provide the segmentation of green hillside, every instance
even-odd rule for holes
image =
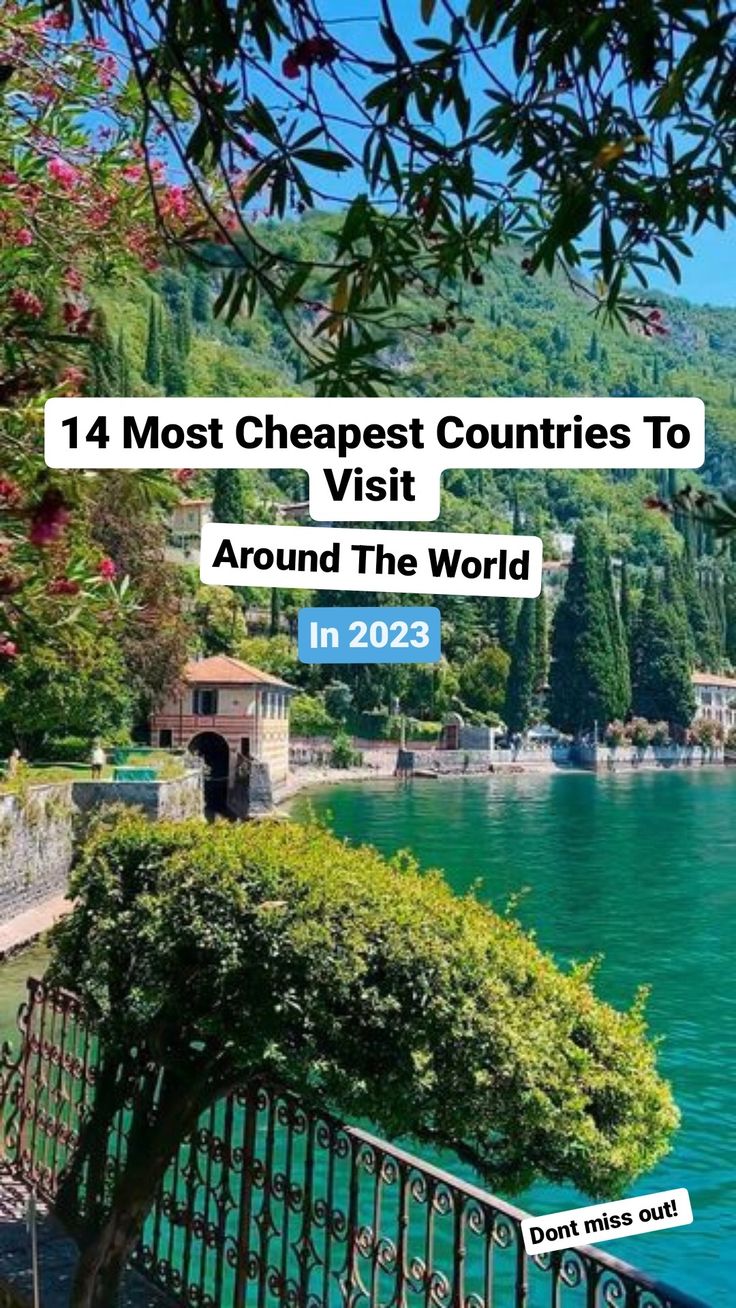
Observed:
[[[598,326],[589,311],[586,297],[559,278],[525,275],[514,253],[496,257],[485,273],[484,284],[461,292],[454,329],[396,339],[386,351],[398,392],[425,396],[500,395],[699,395],[707,405],[707,478],[716,485],[736,480],[736,309],[709,308],[658,295],[669,335],[652,339]],[[212,316],[217,286],[191,267],[185,272],[168,270],[125,291],[99,294],[115,356],[122,348],[125,389],[129,394],[282,395],[307,391],[302,357],[280,323],[265,312],[237,319],[230,328]],[[636,565],[660,558],[672,536],[671,527],[642,506],[651,489],[671,490],[669,480],[650,473],[461,471],[446,475],[443,524],[486,530],[509,525],[513,502],[541,528],[569,530],[583,513],[600,510],[608,516],[613,549],[629,554]],[[325,239],[326,220],[312,219],[284,230],[294,254],[313,253]],[[146,370],[152,303],[158,307],[161,364],[158,376]],[[297,497],[305,495],[305,477],[285,475],[279,478],[284,495]],[[101,390],[120,393],[120,368],[113,365],[98,383]]]
[[[560,278],[528,277],[514,251],[495,258],[480,284],[464,290],[452,312],[454,323],[392,339],[385,352],[399,393],[420,396],[502,395],[699,395],[707,405],[707,461],[701,475],[714,487],[736,481],[736,309],[692,305],[673,297],[656,296],[668,334],[654,338],[601,327],[590,314],[586,295]],[[681,571],[677,604],[688,608],[690,663],[713,669],[736,665],[736,619],[732,560],[697,523],[672,520],[646,506],[647,496],[673,493],[678,475],[654,471],[457,471],[446,473],[439,529],[484,531],[528,529],[543,534],[547,559],[568,555],[570,539],[581,521],[593,518],[612,559],[617,595],[626,564],[627,606],[634,615],[645,591],[648,568],[671,577],[673,560]],[[96,353],[94,385],[98,393],[255,396],[309,393],[302,354],[279,322],[265,310],[227,325],[213,314],[218,285],[192,267],[164,271],[98,298],[106,328]],[[355,667],[336,671],[350,685],[353,711],[383,711],[396,693],[420,716],[432,716],[454,702],[485,716],[502,713],[518,612],[514,602],[437,597],[443,617],[444,665],[430,677],[424,670]],[[299,666],[285,632],[308,593],[251,591],[242,597],[251,609],[271,616],[233,624],[231,600],[221,599],[199,589],[198,638],[205,650],[228,648],[318,692],[334,677],[332,670]],[[262,521],[276,499],[303,500],[308,491],[304,472],[242,473],[245,516]],[[313,254],[325,243],[329,220],[313,219],[281,229],[294,254]],[[547,578],[548,618],[562,593],[565,570]],[[202,471],[188,485],[187,494],[210,494],[213,475]],[[349,597],[321,592],[320,603],[350,602]],[[391,602],[391,596],[363,596],[361,602]]]

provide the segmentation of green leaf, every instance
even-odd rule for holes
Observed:
[[[337,152],[324,149],[309,148],[309,149],[294,151],[294,157],[303,163],[325,170],[339,173],[351,167],[351,160],[346,156]]]

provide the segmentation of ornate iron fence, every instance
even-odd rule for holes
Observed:
[[[135,1261],[178,1304],[217,1308],[472,1308],[707,1308],[703,1303],[658,1282],[606,1253],[585,1247],[533,1258],[525,1254],[520,1229],[523,1212],[478,1188],[321,1110],[315,1111],[285,1089],[256,1080],[214,1103],[179,1149],[152,1208]],[[22,1046],[14,1062],[6,1055],[0,1079],[4,1160],[53,1203],[95,1092],[98,1048],[95,1035],[76,996],[31,981],[20,1019]],[[109,1193],[125,1153],[126,1112],[124,1108],[110,1135],[96,1178],[87,1177],[89,1202]]]

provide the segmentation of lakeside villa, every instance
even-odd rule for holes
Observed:
[[[217,655],[186,663],[179,686],[150,716],[151,743],[162,748],[183,747],[203,758],[208,770],[208,797],[211,807],[223,811],[228,808],[240,814],[244,807],[240,791],[244,788],[250,792],[250,812],[257,794],[259,805],[271,801],[274,792],[285,784],[289,771],[289,703],[296,690],[283,680],[231,656]]]
[[[174,506],[171,512],[168,528],[168,541],[165,551],[166,562],[182,565],[199,565],[201,538],[203,527],[213,520],[211,498],[191,498],[184,499]]]
[[[212,497],[184,498],[172,508],[168,524],[168,540],[165,550],[166,562],[182,565],[199,566],[202,528],[214,520]],[[275,513],[278,521],[300,521],[309,517],[309,503],[305,500],[286,503],[274,502],[263,507]]]
[[[708,672],[694,672],[692,679],[697,705],[694,721],[711,720],[716,722],[722,727],[725,734],[736,727],[736,678],[730,677]]]

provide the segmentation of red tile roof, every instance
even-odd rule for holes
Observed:
[[[191,660],[186,664],[182,680],[189,685],[241,685],[262,684],[293,689],[288,683],[277,677],[254,667],[238,659],[225,655],[216,655],[199,660]]]

